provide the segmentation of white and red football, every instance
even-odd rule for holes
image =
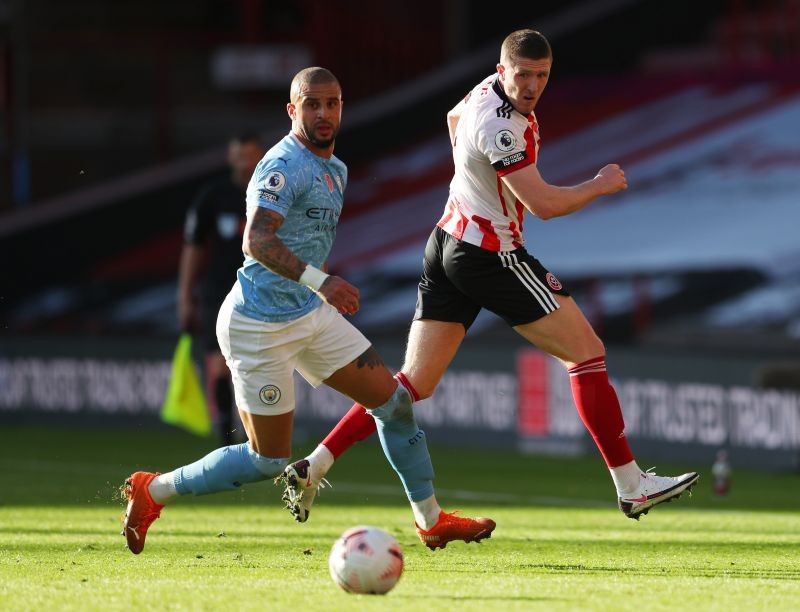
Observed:
[[[402,549],[396,539],[384,530],[370,526],[358,526],[346,530],[333,545],[329,558],[329,567],[332,578],[341,588],[350,593],[369,594],[385,594],[395,586],[402,574],[404,565]]]

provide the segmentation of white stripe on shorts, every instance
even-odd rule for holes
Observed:
[[[546,314],[552,312],[559,307],[552,294],[541,282],[535,275],[529,266],[524,261],[521,265],[515,255],[507,252],[498,252],[504,267],[512,271],[518,278],[524,287],[532,294]]]

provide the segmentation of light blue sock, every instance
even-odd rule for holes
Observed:
[[[197,461],[174,471],[175,475],[174,485],[179,495],[189,494],[200,495],[236,489],[246,483],[262,481],[276,476],[281,473],[288,463],[289,458],[269,458],[258,454],[246,443],[219,448]]]
[[[434,472],[427,446],[425,434],[418,426],[415,420],[412,407],[412,400],[408,392],[402,384],[398,384],[397,389],[385,404],[369,411],[376,420],[377,430],[383,450],[390,463],[400,477],[409,500],[413,502],[425,500],[434,494],[433,484]]]

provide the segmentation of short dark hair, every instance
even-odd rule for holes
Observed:
[[[512,59],[516,58],[535,59],[539,59],[552,58],[552,50],[548,41],[540,32],[530,29],[522,29],[513,32],[506,37],[503,42],[501,48],[501,63],[504,58]]]
[[[320,67],[309,67],[302,70],[296,74],[291,83],[290,90],[290,101],[295,101],[303,85],[312,85],[334,83],[341,88],[338,80],[333,73],[327,69]]]

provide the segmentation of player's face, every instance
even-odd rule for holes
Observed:
[[[535,59],[519,58],[503,58],[504,63],[496,64],[504,92],[515,109],[526,116],[533,111],[548,81],[552,64],[552,58]]]
[[[342,108],[341,89],[335,82],[312,85],[306,84],[301,87],[295,99],[286,106],[293,123],[293,130],[315,153],[329,156],[340,127]]]
[[[235,184],[243,188],[246,188],[254,171],[256,166],[265,153],[263,149],[257,142],[244,142],[234,141],[230,143],[228,150],[228,161],[231,168],[232,179]]]

